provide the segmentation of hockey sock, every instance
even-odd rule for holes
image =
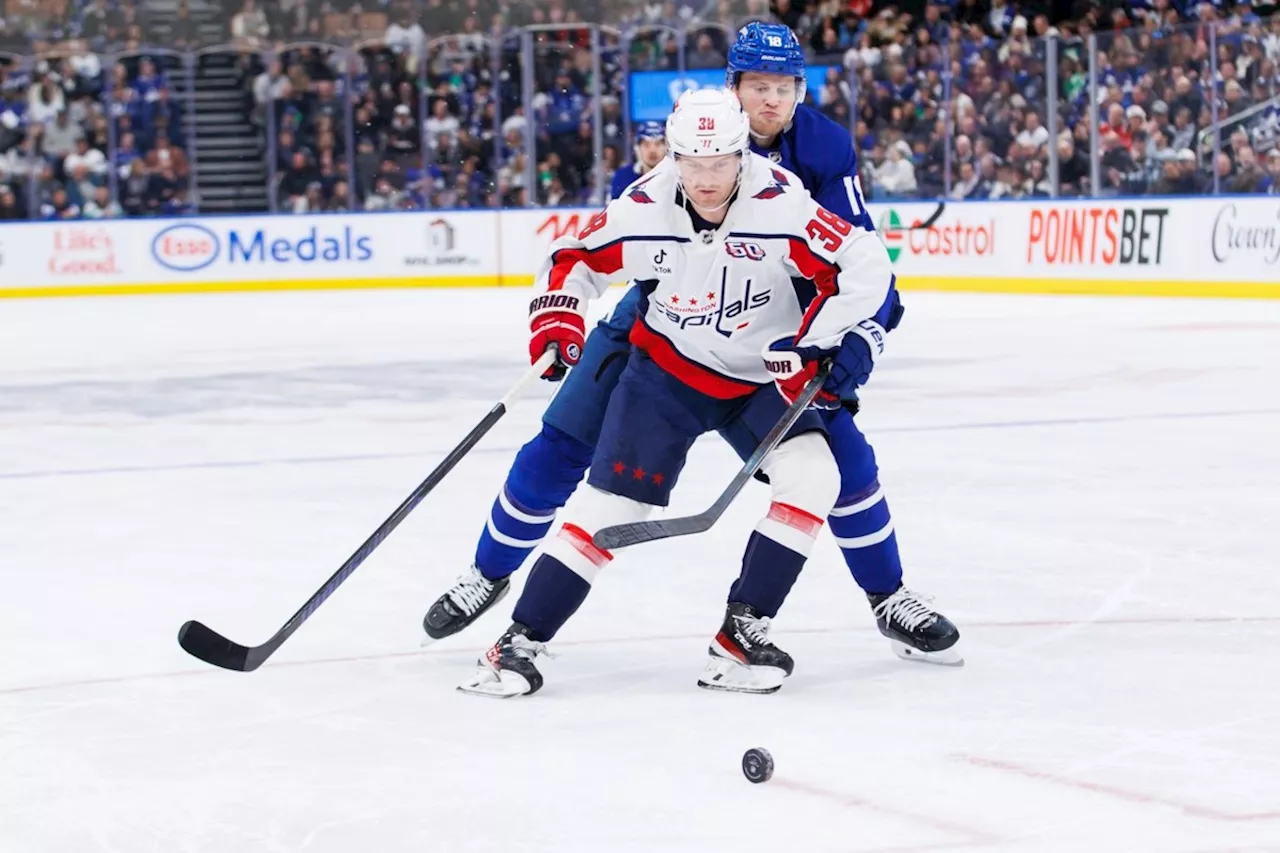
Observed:
[[[829,515],[828,522],[852,575],[861,588],[869,594],[882,594],[894,592],[902,583],[902,568],[893,523],[888,505],[878,480],[873,480],[870,485],[858,493],[840,499]]]
[[[556,511],[565,505],[591,462],[592,448],[551,426],[544,425],[540,433],[520,450],[491,509],[491,513],[477,545],[474,565],[491,581],[514,573],[546,535],[555,519]]]
[[[535,563],[513,614],[513,620],[531,628],[530,637],[539,642],[549,642],[584,601],[599,570],[612,559],[612,555],[594,545],[589,534],[578,526],[566,523],[547,547],[546,552]]]
[[[728,601],[751,605],[761,616],[774,617],[784,602],[800,572],[822,525],[822,520],[798,508],[774,501],[770,507],[768,515],[757,525],[748,542],[740,575],[731,588]]]

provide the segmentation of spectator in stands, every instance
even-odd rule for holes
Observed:
[[[1058,140],[1058,175],[1060,187],[1060,194],[1066,196],[1086,194],[1091,165],[1087,154],[1076,145],[1074,137],[1069,133],[1062,133]]]
[[[968,198],[976,192],[981,178],[972,160],[961,163],[959,169],[959,178],[952,184],[951,199],[962,200]]]
[[[1011,162],[1000,162],[996,170],[996,178],[988,189],[988,200],[994,200],[1014,199],[1024,197],[1023,187],[1016,168]]]
[[[1231,116],[1247,110],[1252,105],[1249,97],[1245,94],[1243,86],[1237,80],[1233,79],[1227,82],[1224,87],[1226,116]]]
[[[66,102],[62,89],[48,72],[47,62],[42,62],[39,67],[46,70],[38,73],[36,79],[28,89],[26,101],[26,116],[30,122],[41,123],[49,123],[66,110]]]
[[[877,188],[888,196],[899,196],[913,194],[917,188],[917,183],[910,145],[902,139],[889,146],[887,158],[875,169],[875,183]]]
[[[439,149],[440,137],[446,135],[452,137],[460,128],[460,120],[450,112],[448,100],[443,99],[435,100],[431,117],[426,120],[425,127],[426,138],[425,143],[429,151]]]
[[[365,200],[373,193],[380,162],[377,151],[375,139],[367,137],[362,137],[358,140],[355,161],[355,189],[357,199]]]
[[[125,214],[120,204],[110,198],[110,189],[106,186],[98,186],[90,199],[85,202],[82,212],[84,219],[95,219],[118,218]]]
[[[1191,191],[1194,187],[1182,173],[1175,153],[1166,154],[1161,157],[1161,173],[1159,179],[1152,185],[1152,193],[1158,195],[1176,195]]]
[[[1258,162],[1256,154],[1251,147],[1246,146],[1237,152],[1237,162],[1235,172],[1224,191],[1234,193],[1255,193],[1266,192],[1269,186],[1269,177]]]
[[[305,195],[294,208],[294,213],[315,213],[323,211],[326,205],[322,181],[316,180],[307,185]]]
[[[394,188],[390,181],[384,177],[378,177],[374,192],[365,201],[365,211],[385,211],[399,208],[403,201],[405,195]]]
[[[1267,179],[1265,192],[1272,195],[1280,194],[1280,147],[1270,148],[1266,156],[1266,169]]]
[[[1218,181],[1219,189],[1227,187],[1230,181],[1234,169],[1234,165],[1229,154],[1225,151],[1218,154],[1215,159],[1215,165]]]
[[[267,68],[255,78],[253,85],[254,103],[263,108],[268,102],[281,98],[288,81],[283,71],[283,67],[279,58],[273,58]]]
[[[686,58],[686,67],[694,69],[711,68],[722,68],[725,63],[725,55],[717,49],[709,33],[704,32],[697,35],[694,52],[688,54]]]
[[[1027,168],[1027,176],[1023,184],[1022,191],[1024,197],[1045,198],[1051,197],[1052,186],[1048,177],[1044,161],[1038,160],[1029,160]]]
[[[146,211],[146,195],[150,177],[145,161],[139,158],[130,162],[128,175],[119,187],[120,199],[121,206],[129,216],[142,216]]]
[[[1172,129],[1172,135],[1170,141],[1171,146],[1176,149],[1188,148],[1193,144],[1196,131],[1196,127],[1192,120],[1191,110],[1185,106],[1179,106],[1176,111]]]
[[[244,0],[242,8],[232,19],[230,23],[230,35],[233,41],[244,44],[255,49],[261,46],[270,36],[270,30],[266,16],[256,5],[254,0]]]
[[[412,7],[402,5],[394,14],[384,36],[384,41],[387,47],[398,54],[405,53],[419,60],[425,56],[427,36],[422,27],[414,17]]]
[[[19,205],[17,197],[12,187],[6,183],[0,183],[0,221],[12,221],[26,218],[25,213]]]
[[[141,97],[144,102],[154,101],[157,97],[158,90],[167,88],[167,83],[156,67],[155,63],[150,57],[143,57],[139,65],[139,69],[132,79],[131,84]]]
[[[281,176],[279,196],[281,208],[294,213],[306,213],[306,198],[309,186],[319,178],[319,174],[306,151],[298,150],[293,153],[288,167]]]
[[[147,156],[155,158],[157,165],[161,167],[171,167],[184,185],[189,177],[190,171],[189,162],[184,150],[172,144],[165,135],[160,135],[156,140],[154,148]]]
[[[190,14],[190,9],[186,0],[180,0],[170,30],[168,41],[175,48],[181,50],[192,50],[201,46],[198,26]]]
[[[107,171],[107,165],[105,156],[102,151],[89,146],[89,141],[86,137],[82,136],[76,140],[74,151],[67,155],[63,161],[63,169],[68,175],[82,172],[86,175],[91,175],[100,177],[105,175]]]
[[[79,124],[71,121],[69,111],[63,109],[52,123],[46,125],[43,140],[43,152],[47,155],[60,159],[72,153],[76,148],[77,142],[85,137],[84,128]]]
[[[54,185],[51,190],[48,200],[43,203],[40,208],[41,218],[45,220],[67,220],[80,218],[81,208],[72,202],[66,189],[59,185]]]
[[[1109,194],[1133,194],[1142,192],[1142,187],[1133,185],[1133,176],[1140,171],[1128,147],[1118,133],[1111,131],[1102,136],[1103,152],[1100,163],[1102,190]]]
[[[82,12],[80,27],[80,36],[88,41],[93,50],[104,50],[109,39],[109,35],[120,30],[121,26],[121,19],[118,11],[108,7],[106,0],[92,0],[91,4]]]
[[[326,79],[315,82],[315,97],[310,109],[310,113],[316,120],[327,119],[331,122],[333,132],[341,136],[345,123],[345,105],[342,99],[337,96],[334,81]]]
[[[1177,159],[1181,173],[1185,181],[1195,188],[1193,194],[1201,194],[1211,189],[1211,181],[1208,175],[1201,172],[1198,160],[1194,152],[1188,148],[1182,148],[1177,153]]]
[[[421,135],[408,106],[403,103],[395,107],[393,116],[386,138],[386,150],[400,159],[402,164],[406,164],[410,161],[419,161],[421,154]],[[438,139],[448,138],[448,134],[439,134]]]
[[[351,199],[349,185],[346,181],[340,180],[334,184],[333,189],[326,204],[325,212],[336,213],[348,212],[351,208]]]

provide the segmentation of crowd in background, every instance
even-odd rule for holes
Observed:
[[[1272,4],[1151,0],[1064,3],[991,0],[883,3],[870,0],[553,0],[537,4],[476,0],[218,0],[184,0],[165,14],[133,0],[7,0],[0,32],[0,219],[52,219],[181,214],[194,208],[188,89],[170,81],[173,60],[154,48],[188,49],[212,42],[195,18],[216,20],[222,41],[239,56],[246,110],[266,139],[276,206],[294,212],[582,204],[598,200],[597,174],[605,176],[631,157],[625,115],[627,71],[722,68],[733,31],[748,19],[778,19],[797,32],[814,66],[828,66],[824,84],[808,89],[808,102],[851,131],[859,153],[864,191],[871,198],[991,199],[1078,195],[1199,194],[1217,184],[1221,192],[1280,193],[1280,108],[1280,19]],[[585,21],[605,21],[598,66],[603,169],[596,171],[593,61]],[[534,96],[525,112],[518,28],[538,24],[534,53]],[[1087,72],[1090,39],[1098,50],[1097,101],[1091,101]],[[1216,161],[1200,143],[1215,120],[1223,129]],[[1057,91],[1048,91],[1051,37],[1056,45]],[[1089,150],[1095,135],[1101,151],[1094,187]],[[1050,150],[1057,153],[1057,188],[1051,185]],[[301,41],[341,43],[340,49],[295,45]],[[526,123],[533,122],[534,147],[526,146]]]

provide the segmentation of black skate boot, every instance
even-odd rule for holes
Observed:
[[[894,652],[902,659],[954,666],[963,665],[963,659],[957,646],[960,636],[958,629],[944,616],[927,605],[930,600],[901,586],[891,594],[868,595],[880,632],[889,639]]]
[[[544,653],[551,657],[543,643],[528,638],[529,628],[519,623],[514,623],[477,662],[477,671],[469,681],[459,686],[458,690],[468,693],[499,698],[510,698],[522,695],[530,695],[538,691],[543,685],[543,677],[535,665],[536,656]]]
[[[709,647],[710,660],[698,681],[699,686],[709,689],[751,693],[774,693],[781,687],[783,679],[792,673],[794,664],[790,655],[769,642],[768,635],[771,619],[760,616],[751,606],[740,603],[730,603],[720,630]]]
[[[428,638],[424,645],[454,634],[466,628],[493,606],[503,599],[509,590],[509,577],[490,581],[473,565],[458,578],[454,585],[431,606],[423,621],[423,626]]]

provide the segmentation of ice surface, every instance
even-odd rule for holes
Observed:
[[[963,630],[968,666],[952,670],[902,662],[892,656],[827,534],[777,623],[776,639],[797,658],[796,675],[774,696],[720,695],[694,687],[748,528],[764,507],[765,489],[752,485],[712,533],[625,552],[558,640],[541,694],[508,703],[463,696],[453,689],[509,619],[512,597],[465,634],[419,651],[421,614],[462,568],[514,450],[536,429],[546,386],[517,408],[268,664],[252,675],[216,671],[183,654],[175,640],[181,622],[195,617],[242,643],[261,643],[361,543],[524,369],[523,290],[156,297],[0,302],[0,853],[555,851],[561,853],[680,851],[1280,851],[1280,417],[1280,303],[908,294],[908,314],[866,394],[861,422],[876,446],[913,587],[929,592]],[[703,509],[734,472],[737,460],[714,438],[697,445],[672,511]],[[769,784],[749,785],[737,765],[749,746],[770,748],[778,770]]]

